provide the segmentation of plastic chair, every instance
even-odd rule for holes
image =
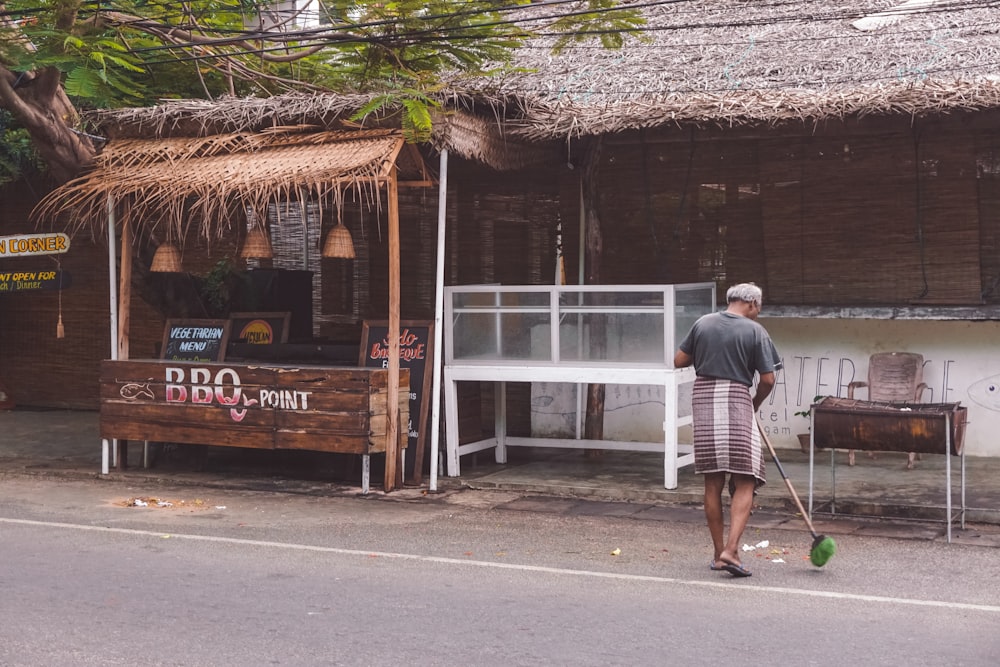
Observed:
[[[867,381],[857,381],[849,383],[847,397],[853,400],[855,389],[866,388],[868,393],[868,400],[895,403],[921,403],[922,395],[927,386],[922,380],[924,358],[921,354],[905,352],[884,352],[870,355]],[[911,469],[917,456],[913,451],[908,456],[907,468]],[[855,450],[848,450],[848,462],[852,467],[855,463]],[[874,457],[874,453],[869,452],[869,456]]]

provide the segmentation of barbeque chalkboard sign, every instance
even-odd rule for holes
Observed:
[[[417,483],[421,482],[430,400],[432,372],[434,360],[433,347],[434,321],[402,321],[400,325],[400,368],[408,368],[410,372],[410,394],[408,436],[407,474],[412,470],[412,480]],[[363,321],[359,366],[378,368],[388,367],[388,323],[384,321]]]
[[[196,319],[171,319],[166,322],[161,349],[161,359],[176,361],[221,362],[224,358],[230,330],[230,320]]]

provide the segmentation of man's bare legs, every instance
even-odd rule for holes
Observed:
[[[734,482],[734,491],[730,504],[730,523],[728,540],[725,539],[725,530],[722,500],[722,494],[726,480],[726,473],[722,472],[705,473],[704,480],[705,489],[704,498],[705,512],[708,526],[713,543],[714,553],[714,566],[719,569],[725,564],[740,565],[739,546],[752,510],[753,494],[756,482],[752,475],[732,474]]]
[[[726,473],[722,472],[713,472],[704,474],[704,507],[707,522],[714,548],[714,558],[713,565],[721,568],[720,557],[725,546],[724,539],[724,522],[722,500],[722,492],[725,485]]]

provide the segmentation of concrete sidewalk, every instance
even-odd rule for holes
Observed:
[[[701,508],[702,482],[689,466],[680,470],[678,489],[663,489],[663,456],[649,453],[607,451],[589,458],[582,451],[541,448],[510,448],[508,464],[495,464],[491,451],[463,457],[460,478],[439,477],[438,491],[473,489],[504,492],[521,499],[523,507],[569,508],[573,503],[589,501],[602,505],[617,503],[615,513],[626,515],[657,506]],[[924,455],[912,470],[907,470],[905,453],[881,453],[874,459],[859,451],[855,467],[846,466],[846,452],[836,452],[836,466],[831,466],[831,452],[817,452],[813,467],[813,518],[819,532],[830,532],[832,522],[878,521],[942,535],[947,527],[947,459],[942,455]],[[278,452],[231,448],[175,447],[144,469],[141,443],[130,443],[127,469],[112,469],[107,479],[152,482],[318,494],[360,494],[360,457],[302,452]],[[97,411],[15,409],[0,412],[0,474],[87,478],[102,477]],[[966,522],[983,528],[1000,542],[1000,458],[966,457]],[[756,510],[760,517],[773,512],[794,518],[796,509],[773,461],[768,461],[768,482],[757,495]],[[779,459],[805,506],[809,501],[809,456],[797,450],[778,450]],[[952,532],[958,535],[961,504],[961,457],[952,457]],[[405,488],[398,495],[420,497],[427,488],[427,474],[422,489]],[[373,471],[373,493],[379,493],[379,476]]]

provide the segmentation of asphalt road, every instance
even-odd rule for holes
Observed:
[[[743,553],[755,576],[744,580],[709,571],[710,543],[695,511],[687,521],[653,522],[607,516],[577,517],[502,509],[515,496],[465,491],[442,497],[346,498],[166,487],[130,488],[116,483],[12,478],[0,480],[0,665],[497,665],[892,665],[911,664],[996,665],[1000,654],[1000,560],[996,549],[923,541],[846,536],[838,540],[838,553],[823,570],[805,561],[810,541],[807,532],[755,530],[745,536],[748,545],[769,544]]]

